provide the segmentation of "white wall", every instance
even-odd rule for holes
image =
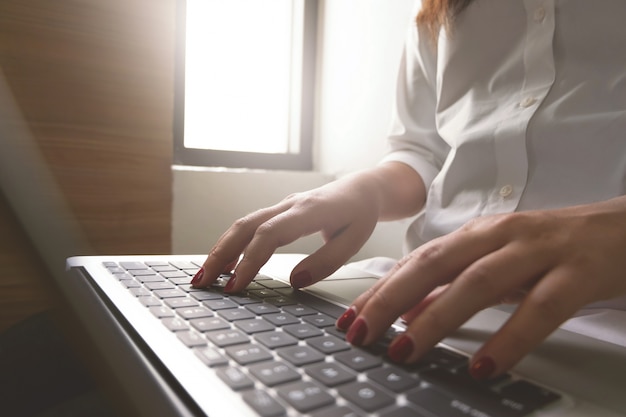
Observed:
[[[206,253],[221,234],[236,219],[256,209],[273,204],[291,193],[316,187],[336,177],[375,164],[385,152],[385,136],[387,131],[395,86],[395,79],[407,25],[412,20],[413,0],[322,0],[318,78],[318,102],[315,139],[315,172],[296,172],[201,170],[191,170],[174,167],[173,253]],[[407,221],[380,224],[370,240],[354,259],[359,259],[372,256],[400,257],[403,236]],[[284,252],[312,252],[320,243],[319,237],[311,237],[280,249]]]

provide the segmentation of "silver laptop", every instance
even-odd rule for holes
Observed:
[[[75,308],[86,320],[113,321],[123,335],[104,334],[102,323],[92,325],[91,330],[104,351],[120,352],[128,344],[141,353],[147,364],[179,402],[180,414],[219,416],[428,416],[614,416],[626,414],[626,348],[560,329],[508,375],[485,383],[473,381],[467,373],[467,358],[491,332],[505,320],[509,313],[496,308],[483,311],[417,363],[410,366],[398,366],[385,358],[386,344],[403,326],[394,326],[380,343],[364,349],[350,346],[333,324],[352,299],[375,281],[376,277],[347,266],[326,280],[303,291],[293,290],[288,283],[289,272],[304,255],[276,254],[242,294],[225,295],[222,290],[228,277],[224,277],[207,289],[192,289],[189,283],[205,256],[180,256],[74,257],[68,260],[68,281],[75,298]],[[128,387],[137,397],[142,395],[142,383],[133,383]],[[111,364],[119,367],[120,380],[126,378],[128,371],[123,364]],[[148,404],[153,393],[145,392]]]
[[[510,373],[487,383],[474,382],[467,374],[467,358],[510,314],[496,307],[482,311],[413,366],[397,366],[385,357],[386,344],[403,326],[397,323],[379,343],[365,349],[350,346],[333,324],[353,298],[378,279],[374,275],[346,266],[334,275],[304,291],[293,291],[287,282],[290,270],[303,255],[275,254],[246,291],[235,295],[222,294],[227,276],[208,289],[192,289],[189,283],[205,256],[68,256],[89,252],[35,150],[24,128],[0,126],[0,186],[82,326],[82,331],[98,345],[99,356],[128,400],[135,416],[306,416],[451,417],[591,416],[604,417],[626,415],[626,346],[560,328]],[[0,114],[17,112],[4,81],[0,76]],[[617,320],[615,331],[624,333],[624,321]]]

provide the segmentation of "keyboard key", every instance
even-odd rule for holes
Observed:
[[[339,353],[334,356],[336,360],[354,370],[359,371],[364,371],[381,365],[382,361],[381,357],[375,356],[359,349],[354,348],[349,351]]]
[[[300,323],[299,319],[292,315],[287,313],[276,313],[274,314],[267,314],[263,316],[263,319],[267,320],[271,323],[277,326],[289,325],[290,324]]]
[[[248,320],[243,320],[235,322],[235,326],[247,333],[251,334],[269,331],[276,328],[270,323],[261,319],[250,319]]]
[[[319,329],[308,324],[294,324],[292,325],[284,326],[282,330],[300,339],[305,339],[320,336],[324,333]]]
[[[119,265],[123,268],[127,270],[147,270],[149,269],[147,265],[142,262],[130,261],[131,262],[128,261],[124,262],[119,262],[121,263]]]
[[[176,336],[188,347],[196,347],[203,346],[207,344],[206,340],[198,333],[194,331],[181,331],[176,333]]]
[[[216,371],[217,376],[228,385],[231,389],[236,390],[241,390],[251,388],[254,386],[254,381],[249,377],[242,371],[237,368],[231,367],[226,368],[218,368]]]
[[[289,382],[292,382],[301,379],[301,375],[294,369],[286,364],[279,362],[271,362],[267,363],[263,363],[251,366],[249,369],[250,373],[267,386],[271,387]]]
[[[474,415],[484,417],[521,417],[527,414],[526,412],[521,412],[515,408],[500,403],[499,399],[496,395],[485,390],[480,396],[475,392],[471,393],[469,388],[464,392],[455,392],[447,391],[432,386],[409,392],[406,396],[407,400],[417,406],[438,416],[455,417],[465,417]]]
[[[228,299],[222,299],[215,299],[205,300],[203,303],[205,306],[214,311],[218,311],[220,310],[234,308],[238,308],[238,304],[233,302]]]
[[[161,301],[157,298],[153,296],[149,295],[151,296],[146,296],[138,297],[138,300],[146,307],[160,306],[162,305]]]
[[[321,353],[307,346],[298,346],[300,345],[282,348],[277,350],[278,355],[292,364],[296,366],[300,366],[310,364],[317,362],[323,361],[325,357]]]
[[[175,285],[169,282],[165,281],[162,281],[158,282],[147,282],[143,285],[147,288],[152,291],[161,290],[174,289]]]
[[[209,309],[202,307],[192,307],[188,308],[180,308],[175,311],[182,317],[189,320],[190,319],[201,318],[212,317],[213,313]]]
[[[157,272],[165,272],[178,271],[178,269],[168,264],[164,264],[166,265],[150,265],[153,270]]]
[[[128,289],[139,288],[141,287],[141,283],[138,282],[134,280],[124,280],[119,282],[123,285]]]
[[[258,333],[254,335],[254,339],[270,349],[273,349],[287,346],[296,345],[299,340],[284,332],[270,331],[271,332]]]
[[[313,347],[323,353],[327,354],[331,354],[342,351],[348,350],[352,347],[348,343],[333,336],[327,335],[313,338],[307,340],[307,344]]]
[[[136,297],[149,296],[152,294],[151,293],[148,289],[141,287],[132,287],[134,288],[129,288],[129,291]]]
[[[331,404],[335,402],[334,398],[323,389],[317,385],[311,382],[299,382],[278,388],[278,393],[282,398],[290,404],[297,410],[302,413],[306,413]]]
[[[304,371],[310,376],[324,385],[328,387],[332,387],[356,380],[356,374],[335,362],[330,362],[328,363],[323,363],[307,366]]]
[[[259,282],[256,282],[267,288],[273,289],[282,288],[290,288],[290,285],[286,283],[279,280],[256,280]]]
[[[272,290],[266,288],[262,288],[264,289],[252,290],[247,291],[248,294],[255,297],[262,299],[268,298],[271,297],[278,297],[279,295],[280,294]]]
[[[377,387],[367,382],[356,382],[338,388],[338,392],[349,401],[366,411],[370,412],[374,412],[382,408],[390,405],[394,403],[394,398],[387,394]]]
[[[223,347],[246,343],[251,339],[242,332],[238,330],[226,329],[227,330],[222,330],[206,333],[206,337],[214,344],[219,347]]]
[[[311,315],[319,314],[318,311],[310,307],[301,304],[298,304],[294,305],[289,305],[284,307],[283,310],[288,313],[298,317],[304,316]]]
[[[196,329],[202,332],[206,332],[215,330],[226,329],[230,329],[230,324],[224,320],[220,318],[216,317],[210,317],[208,318],[204,318],[194,319],[190,320],[190,324]]]
[[[147,275],[139,276],[135,277],[136,280],[143,283],[150,282],[164,282],[165,280],[164,278],[158,275],[154,274],[149,274]]]
[[[303,317],[303,321],[319,328],[324,328],[334,326],[336,321],[335,319],[329,316],[322,314],[312,315]]]
[[[189,280],[190,275],[183,271],[179,270],[174,270],[176,271],[164,271],[160,272],[160,275],[168,279],[175,278],[184,278],[188,280]]]
[[[394,366],[375,369],[367,373],[367,377],[391,391],[399,393],[415,387],[418,385],[418,380],[406,372]]]
[[[250,304],[254,304],[259,303],[262,301],[261,300],[257,298],[250,295],[230,295],[229,298],[230,300],[235,302],[240,305],[244,306]]]
[[[149,308],[150,312],[158,318],[174,317],[175,316],[174,312],[170,308],[163,306],[154,306]]]
[[[467,364],[468,358],[465,356],[445,348],[439,347],[435,347],[424,356],[420,361],[421,362],[431,364],[450,370]]]
[[[162,322],[169,330],[174,332],[179,331],[188,330],[189,328],[187,322],[181,319],[177,318],[165,318],[161,320]]]
[[[172,288],[170,289],[158,289],[153,291],[154,295],[162,299],[175,298],[185,298],[186,300],[186,294],[182,291],[176,288]],[[197,305],[198,304],[194,302],[194,304],[196,304]]]
[[[288,297],[283,296],[279,296],[277,297],[271,297],[265,298],[264,302],[280,307],[295,304],[294,300]]]
[[[214,300],[223,298],[223,295],[218,293],[213,292],[204,290],[200,291],[190,293],[190,295],[194,298],[199,301]]]
[[[560,395],[556,393],[531,383],[531,382],[523,380],[519,380],[505,386],[500,389],[500,395],[506,399],[502,401],[512,401],[520,405],[528,413],[545,406],[559,399]]]
[[[164,300],[165,304],[171,308],[176,309],[182,308],[199,307],[198,302],[190,298],[184,297],[186,298],[167,298]]]
[[[239,365],[247,365],[253,363],[272,359],[273,357],[271,353],[259,345],[248,344],[246,345],[240,345],[228,347],[225,350],[226,354],[235,360]]]
[[[275,306],[270,304],[262,303],[263,304],[258,304],[246,305],[245,308],[258,315],[263,315],[267,314],[280,313],[280,309],[279,308]]]
[[[168,265],[170,264],[164,261],[155,261],[149,260],[144,262],[146,265],[154,268],[155,267],[163,267]]]
[[[226,358],[213,348],[209,347],[204,347],[200,348],[194,349],[194,353],[201,359],[204,364],[210,367],[220,366],[228,364],[228,359]]]
[[[175,262],[170,262],[171,265],[179,269],[184,270],[198,270],[200,266],[195,264],[195,263],[188,261],[173,261]]]
[[[285,414],[286,410],[281,404],[264,391],[259,390],[247,391],[242,395],[245,402],[262,417],[277,417]]]
[[[234,321],[238,320],[251,319],[255,317],[253,313],[248,310],[241,308],[230,309],[222,310],[218,311],[218,314],[225,319],[229,321]]]
[[[128,272],[135,277],[150,276],[157,276],[156,272],[152,270],[145,268],[147,269],[139,270],[129,270]]]

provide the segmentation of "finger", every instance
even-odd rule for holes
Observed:
[[[402,315],[401,317],[405,322],[409,323],[422,312],[444,292],[449,286],[448,284],[436,288],[430,293],[418,304]]]
[[[497,303],[516,289],[524,286],[529,282],[534,282],[547,268],[547,258],[531,248],[526,248],[521,244],[513,243],[478,259],[466,268],[444,291],[415,317],[402,337],[404,348],[401,355],[394,351],[396,343],[400,343],[399,338],[390,345],[390,354],[394,360],[401,362],[413,362],[425,354],[439,341],[462,325],[466,321],[479,311]],[[525,259],[533,259],[535,262],[525,262]],[[411,348],[406,347],[410,342]]]
[[[590,302],[588,295],[591,291],[586,291],[579,285],[572,285],[572,277],[576,277],[580,273],[569,268],[563,267],[551,271],[539,282],[529,292],[520,305],[505,324],[473,356],[470,367],[470,371],[478,379],[485,379],[499,375],[510,369],[531,351],[580,308]]]
[[[304,259],[293,269],[290,280],[291,283],[294,288],[302,288],[313,284],[325,278],[334,272],[347,262],[351,257],[357,253],[370,236],[374,229],[376,222],[376,218],[360,221],[356,221],[348,227],[341,229],[341,233],[336,234],[314,253]]]
[[[201,269],[191,282],[195,287],[204,287],[209,285],[217,279],[224,271],[228,270],[230,265],[235,263],[253,237],[258,227],[265,222],[286,210],[290,207],[290,202],[284,201],[274,206],[256,211],[236,221],[218,240],[207,257]]]
[[[232,292],[238,292],[247,286],[258,272],[262,265],[266,263],[275,251],[278,248],[293,242],[300,238],[317,232],[323,229],[340,229],[342,226],[327,223],[341,221],[329,213],[324,213],[319,207],[315,207],[315,213],[305,210],[287,210],[274,216],[262,224],[258,226],[252,238],[247,246],[239,263],[234,271],[237,277],[235,283],[228,288]]]
[[[449,282],[475,260],[480,258],[485,254],[497,249],[492,239],[486,239],[484,234],[473,231],[468,231],[461,233],[457,233],[434,240],[421,247],[403,260],[401,265],[374,291],[369,291],[355,301],[354,308],[360,314],[348,331],[346,338],[353,344],[368,344],[384,333],[398,317],[420,302],[434,289]]]

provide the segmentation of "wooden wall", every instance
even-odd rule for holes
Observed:
[[[169,253],[171,249],[172,155],[172,124],[175,0],[0,0],[0,66],[34,138],[40,147],[74,214],[96,252],[104,254]],[[0,331],[26,316],[54,305],[58,300],[47,284],[48,278],[5,201],[0,198]],[[15,123],[0,115],[0,123]]]

